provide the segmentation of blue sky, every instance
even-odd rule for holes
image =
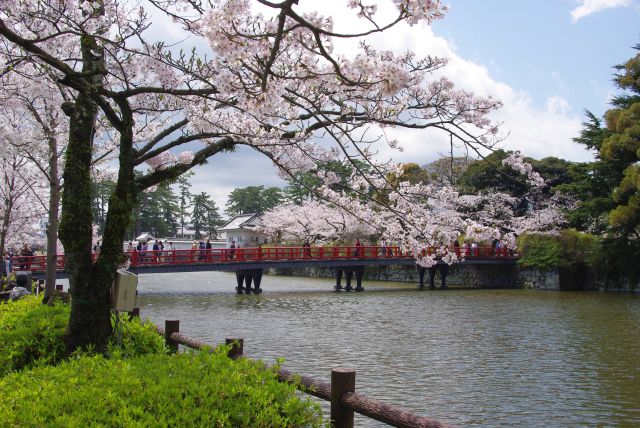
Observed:
[[[402,27],[376,40],[369,40],[374,46],[401,51],[412,49],[420,55],[433,54],[450,57],[450,62],[445,74],[459,86],[484,95],[493,95],[505,103],[495,120],[503,122],[502,130],[508,136],[501,147],[510,150],[521,150],[525,155],[537,158],[556,156],[575,161],[588,161],[592,155],[571,141],[581,129],[585,108],[601,116],[608,107],[607,102],[615,91],[612,83],[613,65],[622,63],[637,53],[631,48],[640,42],[640,0],[451,0],[449,13],[431,26]],[[229,192],[235,188],[253,185],[280,186],[284,184],[269,161],[246,148],[236,153],[214,157],[207,166],[196,168],[192,191],[207,191],[223,209]],[[406,151],[391,155],[396,161],[426,164],[446,151],[448,138],[441,136],[407,134],[400,132],[396,135]],[[321,8],[324,14],[335,13],[335,2],[344,4],[344,0],[325,0],[321,3],[312,0],[299,3]],[[348,16],[336,13],[336,27],[352,25]]]
[[[433,25],[434,32],[450,41],[458,54],[466,59],[487,67],[492,77],[517,89],[528,91],[536,107],[543,108],[549,96],[562,96],[568,101],[572,113],[579,114],[586,108],[601,115],[607,108],[606,101],[613,88],[611,81],[613,71],[612,66],[623,62],[636,53],[631,47],[640,42],[640,2],[632,1],[626,6],[613,7],[596,11],[573,22],[570,12],[584,3],[576,0],[490,0],[474,1],[452,0],[447,16]],[[621,3],[614,1],[603,1],[595,3],[610,4]]]

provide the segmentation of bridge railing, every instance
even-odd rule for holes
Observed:
[[[331,260],[364,258],[369,259],[409,259],[413,257],[410,253],[404,252],[397,246],[382,247],[378,246],[336,246],[332,247],[263,247],[167,250],[129,251],[125,253],[133,267],[140,266],[198,264],[255,261],[308,260]],[[511,250],[506,248],[478,247],[474,248],[458,247],[444,250],[439,247],[428,247],[422,251],[422,256],[436,255],[440,256],[449,251],[455,252],[457,256],[467,259],[514,259],[518,256]],[[15,256],[11,259],[14,271],[46,271],[46,256]],[[56,259],[56,271],[65,271],[65,255],[58,255]],[[95,252],[92,256],[94,263],[98,256]]]

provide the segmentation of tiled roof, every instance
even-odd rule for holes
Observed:
[[[238,215],[233,218],[229,222],[219,229],[219,231],[235,230],[240,229],[251,229],[255,227],[256,223],[259,218],[259,215],[255,213],[250,213],[248,214],[244,214]]]

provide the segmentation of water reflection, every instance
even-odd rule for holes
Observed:
[[[264,276],[261,295],[236,295],[234,274],[215,273],[164,274],[140,276],[139,301],[143,315],[161,324],[164,319],[179,319],[184,333],[211,343],[219,343],[226,337],[244,337],[246,354],[272,361],[281,356],[286,358],[285,368],[328,381],[331,368],[341,366],[356,367],[358,391],[431,417],[466,426],[531,426],[640,425],[640,339],[637,334],[640,317],[640,299],[636,296],[589,293],[540,292],[520,290],[459,290],[418,292],[411,284],[365,283],[365,293],[332,292],[333,280]],[[357,426],[381,426],[370,419],[358,418]]]

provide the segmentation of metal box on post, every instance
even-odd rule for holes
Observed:
[[[112,300],[115,311],[129,312],[133,311],[135,301],[138,279],[137,275],[122,269],[118,269],[116,277],[112,289]]]

